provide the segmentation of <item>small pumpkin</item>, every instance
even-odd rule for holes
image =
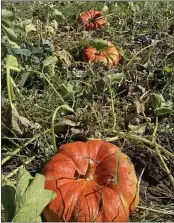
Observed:
[[[101,140],[93,140],[86,142],[76,142],[63,145],[59,148],[58,153],[47,163],[42,172],[45,177],[45,188],[57,192],[57,197],[50,202],[46,207],[43,212],[46,221],[53,222],[63,221],[86,222],[91,222],[95,221],[99,222],[103,221],[108,222],[112,221],[117,222],[128,221],[129,214],[134,211],[139,202],[139,188],[137,179],[133,165],[127,155],[121,152],[118,147],[110,143],[105,142]]]
[[[89,63],[90,62],[102,62],[104,65],[115,66],[117,65],[120,59],[120,56],[118,51],[114,45],[110,42],[104,41],[99,40],[101,44],[91,44],[89,42],[85,48],[83,53],[83,57],[84,61]],[[105,45],[106,46],[101,48],[100,46],[102,45],[105,44]],[[99,43],[99,41],[97,42]],[[94,43],[96,43],[95,41]],[[99,47],[97,47],[98,45]]]
[[[84,12],[80,14],[79,19],[79,23],[81,23],[85,30],[90,31],[88,30],[92,30],[103,29],[105,25],[106,24],[105,19],[102,12],[93,10],[88,10],[90,11],[84,11]]]

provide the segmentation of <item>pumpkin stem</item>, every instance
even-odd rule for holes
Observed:
[[[87,170],[85,175],[81,174],[76,170],[74,176],[76,179],[83,179],[89,181],[89,180],[93,180],[93,171],[94,159],[93,161],[90,157],[89,159],[89,162]]]
[[[89,157],[89,162],[86,174],[86,180],[93,180],[93,169],[94,161],[90,158]]]

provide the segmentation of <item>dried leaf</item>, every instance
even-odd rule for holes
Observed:
[[[8,126],[8,130],[9,129],[17,136],[22,136],[31,137],[38,132],[41,127],[38,123],[34,123],[30,121],[26,118],[22,116],[20,116],[18,112],[15,108],[11,108],[11,106],[9,106],[8,109],[3,111],[2,113],[3,123],[6,125],[4,126]]]
[[[140,114],[144,114],[145,109],[145,105],[143,101],[139,102],[141,101],[137,100],[135,101],[136,111],[138,115]]]
[[[12,109],[11,116],[11,130],[17,135],[23,135],[27,133],[29,133],[33,135],[36,130],[40,129],[41,126],[37,123],[35,123],[35,124],[30,121],[26,118],[22,116],[20,116],[16,109]]]
[[[70,66],[72,64],[73,60],[73,58],[71,54],[65,50],[61,50],[63,51],[58,51],[56,52],[56,56],[57,56],[60,63],[62,65]]]
[[[107,12],[109,9],[107,5],[104,5],[102,9],[103,12]]]
[[[55,132],[60,132],[58,133],[62,132],[66,132],[69,127],[71,128],[72,127],[76,127],[78,124],[76,121],[74,116],[71,118],[72,117],[68,118],[68,115],[67,118],[64,118],[59,121],[58,124],[55,125]]]
[[[145,130],[146,130],[146,126],[143,126],[139,127],[136,125],[129,124],[128,127],[131,131],[132,129],[134,133],[143,134],[144,134]],[[138,127],[138,128],[137,129],[137,127]],[[135,129],[137,130],[134,130]]]

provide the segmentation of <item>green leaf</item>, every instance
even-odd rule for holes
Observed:
[[[23,73],[22,72],[21,78],[18,84],[18,87],[19,85],[22,89],[23,88],[27,80],[31,73],[32,72],[27,71]]]
[[[30,50],[26,49],[20,49],[20,53],[25,56],[28,57],[32,56],[30,55],[32,54]]]
[[[30,177],[26,170],[19,170],[21,171],[20,176],[18,183],[19,185],[20,183],[20,192],[23,194],[21,195],[18,191],[19,195],[16,199],[16,204],[15,213],[14,217],[12,221],[15,222],[32,222],[41,221],[40,217],[39,217],[45,207],[50,201],[56,197],[56,196],[55,192],[49,190],[45,190],[44,188],[45,182],[45,178],[44,176],[40,174],[36,174],[35,178],[33,179],[27,188],[26,187],[26,186],[30,180]],[[25,182],[25,175],[27,180]],[[22,184],[23,186],[25,188],[22,188]],[[22,179],[22,183],[20,182]]]
[[[3,25],[8,28],[12,28],[14,31],[15,25],[16,24],[12,21],[8,20],[2,20],[2,25]]]
[[[73,94],[74,92],[74,88],[73,90],[74,86],[72,84],[68,83],[64,84],[62,84],[61,87],[61,91],[63,96],[70,95],[68,94]]]
[[[26,19],[28,20],[25,20],[17,24],[16,23],[16,28],[24,30],[27,34],[28,33],[31,31],[36,31],[35,25],[33,23],[32,25],[32,20],[30,19]]]
[[[56,63],[58,60],[56,56],[50,56],[46,58],[43,63],[44,67],[45,67],[52,64]]]
[[[13,21],[15,17],[14,13],[8,10],[4,9],[3,10],[2,8],[1,13],[2,20],[8,20]]]
[[[157,116],[166,115],[171,113],[172,111],[172,106],[166,104],[166,106],[162,106],[158,108],[156,108],[156,110]]]
[[[123,80],[124,74],[125,73],[117,73],[115,74],[111,74],[107,75],[107,80],[108,78],[111,84],[119,83]]]
[[[5,57],[6,64],[6,68],[9,68],[11,70],[18,71],[19,73],[20,70],[18,62],[16,58],[17,57],[15,57],[12,55],[7,55],[6,59]]]
[[[20,168],[19,173],[18,171],[17,179],[16,194],[15,200],[16,202],[15,201],[16,207],[16,209],[19,209],[20,207],[20,203],[17,201],[19,201],[23,198],[22,197],[30,182],[33,178],[28,171],[25,170],[25,168]]]
[[[152,108],[155,113],[156,111],[157,116],[170,114],[172,111],[172,102],[166,102],[162,95],[160,94],[152,93],[149,97],[147,102],[146,105],[148,108]]]
[[[3,208],[5,209],[6,215],[5,220],[8,222],[10,222],[12,219],[14,215],[14,206],[15,194],[16,190],[14,186],[8,185],[3,185],[1,189],[2,196],[1,196]]]
[[[172,72],[172,68],[166,66],[166,67],[163,68],[164,71],[168,73],[171,73]]]
[[[14,13],[8,10],[2,9],[2,38],[8,40],[10,46],[17,47],[18,47],[16,43],[15,43],[17,39],[17,36],[14,29],[15,27],[14,19],[15,17]]]
[[[156,109],[158,107],[160,107],[162,102],[166,102],[165,101],[162,95],[160,94],[153,93],[149,96],[148,100],[148,103],[150,107]]]
[[[16,40],[17,39],[17,35],[14,33],[14,29],[12,28],[7,27],[2,24],[2,30],[7,37],[11,40]]]
[[[28,20],[25,20],[19,23],[15,24],[15,27],[19,29],[24,30],[26,25],[30,24],[32,21],[31,19],[26,19]]]
[[[90,42],[90,46],[93,48],[97,49],[99,51],[104,51],[108,46],[108,42],[102,39],[94,39],[96,40],[91,40]]]
[[[2,40],[5,44],[6,41],[8,43],[8,47],[11,48],[18,48],[19,50],[20,47],[16,42],[12,41],[6,36],[2,36]]]
[[[24,26],[28,25],[32,23],[32,20],[31,19],[27,19],[22,22]]]
[[[55,9],[54,8],[52,15],[53,13],[54,18],[59,21],[66,19],[65,18],[61,12],[59,10]]]
[[[69,105],[65,104],[60,107],[63,108],[66,110],[74,113],[73,107],[72,109]]]
[[[35,25],[33,24],[29,24],[25,26],[25,32],[28,33],[32,31],[36,31]]]
[[[40,217],[39,215],[35,221],[36,222],[42,222],[42,220],[41,215]]]
[[[75,86],[68,82],[66,83],[61,85],[61,92],[64,97],[70,96],[68,97],[73,97],[74,94],[79,93],[82,89],[82,87],[80,86]]]

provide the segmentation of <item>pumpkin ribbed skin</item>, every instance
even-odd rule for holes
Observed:
[[[119,53],[115,46],[110,42],[108,42],[108,46],[105,50],[101,52],[97,51],[97,49],[93,48],[88,44],[84,50],[83,57],[84,57],[84,61],[89,63],[90,62],[100,62],[104,64],[104,65],[115,66],[118,64],[120,58]]]
[[[45,189],[53,190],[57,193],[57,197],[50,202],[44,210],[43,214],[46,220],[54,222],[57,221],[74,221],[89,222],[93,221],[102,222],[100,221],[107,222],[112,221],[116,222],[127,221],[131,212],[134,211],[139,202],[139,194],[138,183],[133,164],[132,164],[127,155],[121,153],[119,148],[112,144],[99,140],[93,140],[85,143],[83,142],[77,142],[66,144],[60,147],[58,153],[52,157],[43,170],[42,173],[45,177]],[[116,186],[115,179],[116,174],[118,177],[118,182]]]
[[[84,29],[88,31],[91,30],[103,29],[105,24],[105,18],[103,17],[103,13],[98,11],[92,10],[88,10],[90,11],[86,11],[80,14],[79,18],[79,22],[83,25]]]

